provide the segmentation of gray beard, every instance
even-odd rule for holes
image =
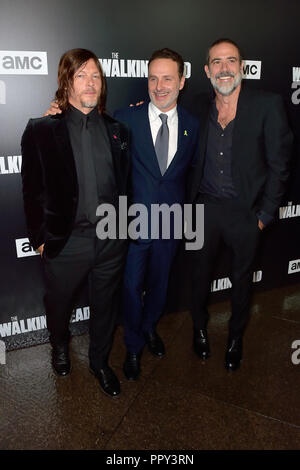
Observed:
[[[231,86],[225,90],[224,87],[220,87],[217,83],[216,79],[212,78],[210,78],[211,83],[214,89],[219,92],[222,96],[228,96],[232,94],[235,89],[239,86],[242,80],[242,74],[239,72],[235,77],[233,82]]]
[[[95,108],[97,106],[98,102],[98,101],[89,102],[81,101],[81,104],[83,108]]]

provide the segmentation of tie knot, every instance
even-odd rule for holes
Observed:
[[[167,123],[168,115],[163,113],[162,112],[159,116],[161,120],[163,125]]]
[[[83,117],[82,115],[82,126],[83,128],[87,128],[88,127],[88,123],[89,117],[88,115],[84,115]]]

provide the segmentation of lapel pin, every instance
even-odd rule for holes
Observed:
[[[188,136],[187,130],[184,131],[184,136]]]

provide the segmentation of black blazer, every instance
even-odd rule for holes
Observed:
[[[45,243],[44,249],[47,256],[51,258],[57,256],[69,238],[74,224],[78,201],[78,183],[75,162],[64,114],[29,120],[21,141],[22,155],[22,173],[24,206],[29,239],[34,249]],[[129,148],[129,134],[125,126],[103,113],[103,116],[110,141],[118,195],[127,195],[130,165]]]
[[[273,217],[279,206],[285,190],[285,184],[289,175],[289,163],[293,138],[289,128],[282,99],[278,94],[242,88],[239,96],[233,134],[232,149],[232,175],[234,186],[242,203],[257,213],[260,209]],[[204,161],[206,150],[210,109],[212,97],[207,94],[197,97],[194,102],[194,113],[200,117],[200,154],[190,180],[188,200],[194,202],[199,189],[204,167]]]

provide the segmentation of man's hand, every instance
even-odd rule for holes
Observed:
[[[142,105],[144,102],[145,101],[141,101],[137,102],[135,105],[133,104],[128,105],[131,107],[138,106]]]
[[[39,246],[36,251],[38,251],[42,257],[44,249],[44,244],[43,244]]]
[[[262,230],[266,227],[265,226],[261,220],[258,220],[258,226],[260,230]]]
[[[62,112],[57,103],[58,102],[53,101],[50,103],[50,107],[43,115],[44,117],[50,115],[61,114]]]

